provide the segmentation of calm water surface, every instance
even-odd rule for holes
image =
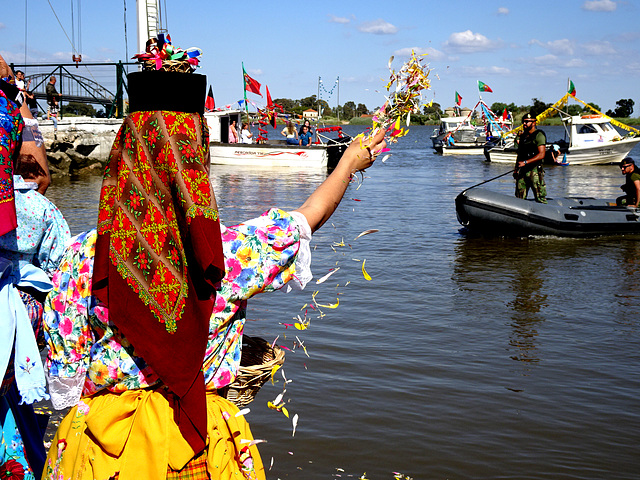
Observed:
[[[410,134],[393,147],[393,154],[385,164],[378,162],[368,171],[360,189],[350,188],[334,217],[314,237],[313,272],[318,279],[337,266],[341,269],[322,284],[311,283],[304,292],[263,294],[250,302],[246,332],[295,349],[287,352],[284,370],[289,382],[285,396],[290,415],[300,415],[294,438],[290,420],[265,405],[283,390],[282,377],[262,389],[247,416],[256,438],[267,440],[260,448],[269,478],[316,479],[359,477],[365,472],[368,479],[392,479],[395,471],[420,479],[639,479],[640,470],[640,237],[581,239],[535,238],[513,239],[470,238],[460,233],[453,202],[459,191],[509,170],[509,165],[487,164],[482,157],[444,157],[433,154],[428,137],[433,127],[412,127]],[[284,169],[246,169],[212,166],[212,178],[223,221],[230,225],[256,216],[272,206],[296,209],[327,175]],[[593,167],[548,167],[546,177],[549,196],[586,195],[614,198],[623,179],[617,166]],[[96,224],[99,177],[56,181],[47,194],[60,207],[75,234]],[[324,317],[307,307],[311,327],[302,332],[280,324],[292,322],[316,290],[319,304],[340,304],[336,309],[323,308]],[[485,186],[505,192],[513,191],[513,179],[508,175]],[[353,240],[363,230],[376,228],[379,232]],[[559,128],[545,127],[550,139],[558,137]],[[364,279],[361,265],[364,260],[371,282]],[[304,341],[308,356],[295,342]]]

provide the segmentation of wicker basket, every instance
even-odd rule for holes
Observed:
[[[183,73],[190,73],[195,69],[191,64],[184,60],[163,60],[161,65],[160,71],[165,71]],[[156,70],[156,65],[155,60],[147,60],[142,62],[143,66],[143,70]]]
[[[253,401],[257,393],[270,377],[272,369],[276,365],[283,365],[285,356],[284,351],[278,346],[273,347],[263,339],[244,335],[243,337],[242,354],[239,371],[235,381],[226,387],[217,391],[219,395],[224,397],[240,408],[244,407]]]

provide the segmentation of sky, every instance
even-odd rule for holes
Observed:
[[[199,73],[206,74],[218,107],[234,103],[243,97],[242,62],[248,74],[270,90],[272,98],[298,99],[319,94],[331,107],[348,102],[363,103],[371,110],[383,104],[389,57],[394,56],[392,66],[398,69],[412,51],[426,55],[433,87],[424,95],[425,103],[434,100],[444,108],[453,105],[456,91],[462,96],[462,106],[473,107],[479,98],[478,80],[488,85],[494,93],[482,93],[483,101],[531,105],[533,97],[550,104],[566,93],[569,78],[574,82],[578,98],[599,105],[603,110],[614,109],[617,100],[631,98],[635,103],[634,116],[640,115],[640,0],[539,0],[535,2],[438,0],[372,1],[353,0],[308,2],[270,1],[161,0],[167,28],[176,48],[200,47],[203,51]],[[137,54],[136,2],[131,0],[0,0],[11,12],[0,17],[0,52],[7,62],[21,63],[70,62],[74,45],[85,62],[115,62]],[[249,98],[261,105],[266,100],[250,93]]]

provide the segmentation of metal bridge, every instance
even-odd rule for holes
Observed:
[[[46,87],[51,77],[55,76],[57,80],[56,89],[61,96],[60,105],[71,102],[99,105],[103,107],[106,117],[113,117],[122,118],[124,111],[124,94],[128,89],[126,78],[125,66],[139,64],[118,62],[119,63],[84,63],[79,65],[75,63],[65,64],[10,64],[13,71],[20,70],[24,71],[27,81],[31,81],[29,88],[35,95],[36,100],[46,100]],[[46,111],[46,107],[42,110]]]

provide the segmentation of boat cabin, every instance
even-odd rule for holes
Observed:
[[[623,139],[620,134],[610,122],[609,118],[599,115],[584,115],[580,116],[563,117],[563,121],[565,124],[565,130],[568,131],[571,147],[584,146],[592,146],[597,143],[617,141]]]
[[[229,126],[233,120],[236,120],[236,124],[239,135],[240,133],[242,122],[242,110],[226,110],[222,111],[207,112],[204,114],[209,130],[210,142],[228,143],[229,139]]]

